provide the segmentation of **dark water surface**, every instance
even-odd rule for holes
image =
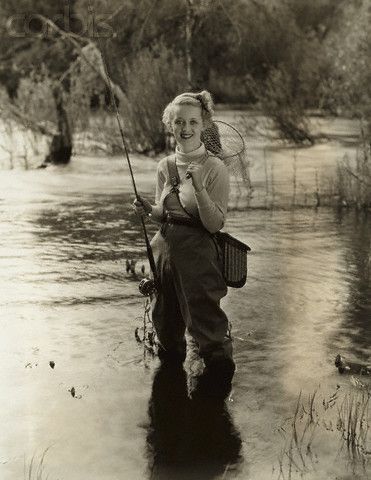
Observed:
[[[158,360],[143,357],[143,348],[135,342],[134,331],[143,312],[143,301],[137,290],[138,281],[125,275],[126,258],[143,259],[145,251],[138,224],[130,209],[130,182],[120,161],[77,158],[70,167],[30,172],[0,172],[0,227],[1,381],[0,400],[0,479],[29,478],[29,468],[35,477],[46,449],[42,478],[75,480],[152,479],[192,479],[237,478],[242,479],[299,478],[369,478],[368,452],[356,459],[342,441],[340,429],[335,428],[347,395],[361,395],[369,383],[362,376],[363,387],[352,377],[339,375],[333,364],[337,352],[360,362],[370,361],[371,321],[370,243],[371,223],[368,215],[319,209],[231,212],[226,229],[250,245],[249,280],[243,289],[230,291],[223,305],[234,327],[236,370],[231,399],[224,405],[208,401],[193,402],[188,398],[186,373],[158,369]],[[304,407],[301,411],[302,452],[289,447],[292,421],[300,391]],[[302,422],[307,413],[306,402],[316,391],[315,432],[309,448]],[[153,165],[145,165],[137,175],[142,192],[152,193]],[[332,393],[338,392],[335,408],[325,408]]]

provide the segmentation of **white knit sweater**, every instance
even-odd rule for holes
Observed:
[[[210,233],[214,233],[218,231],[223,227],[225,220],[227,211],[229,192],[229,173],[228,169],[221,160],[210,153],[206,155],[206,150],[203,144],[196,150],[186,154],[176,149],[176,163],[180,179],[179,190],[179,195],[182,205],[194,216],[200,218],[204,226]],[[171,184],[167,167],[167,157],[159,162],[157,170],[156,193],[155,200],[156,204],[153,211],[158,220],[163,215],[164,209],[164,200],[166,196],[171,190]],[[202,175],[202,181],[204,188],[199,192],[195,192],[191,179],[186,179],[185,175],[189,164],[198,161],[203,163]]]

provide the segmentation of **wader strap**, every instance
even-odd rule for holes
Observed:
[[[203,229],[205,228],[200,220],[189,212],[187,210],[183,205],[180,200],[179,191],[180,178],[178,172],[176,164],[176,156],[172,154],[167,160],[167,166],[170,180],[172,187],[172,192],[176,194],[177,199],[180,206],[189,218],[190,222],[185,223],[187,224],[192,225]],[[168,220],[171,219],[171,214],[168,212],[166,212],[166,216]],[[181,218],[178,222],[180,223]]]
[[[167,159],[167,165],[170,181],[172,186],[172,190],[175,192],[179,192],[179,188],[178,187],[180,183],[180,180],[178,172],[176,165],[176,159],[175,154]]]
[[[215,234],[211,234],[204,226],[201,220],[196,217],[186,210],[180,200],[179,189],[180,179],[177,168],[176,163],[176,156],[174,155],[167,158],[167,166],[170,180],[172,187],[172,191],[176,194],[179,204],[186,214],[188,215],[189,219],[176,219],[172,218],[170,212],[166,212],[166,218],[165,222],[172,223],[187,224],[203,230],[208,233],[215,245],[218,253],[218,259],[220,255],[217,239]],[[166,223],[164,223],[161,230],[164,234],[166,231]]]

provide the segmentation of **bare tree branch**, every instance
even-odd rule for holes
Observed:
[[[140,45],[143,35],[144,29],[147,23],[150,16],[154,9],[157,5],[159,1],[160,0],[153,0],[152,4],[147,13],[145,17],[141,27],[139,33],[137,41],[137,44]]]
[[[226,17],[229,21],[236,32],[237,33],[238,41],[237,40],[238,45],[241,45],[242,39],[241,33],[239,27],[235,23],[229,14],[222,0],[218,0],[219,3]]]
[[[123,99],[124,95],[120,87],[108,79],[103,65],[103,59],[102,54],[97,47],[95,43],[86,38],[80,36],[71,32],[67,32],[61,29],[53,22],[49,19],[41,15],[37,15],[40,19],[46,23],[56,32],[63,38],[73,44],[75,48],[79,51],[80,55],[84,60],[97,74],[110,89],[111,86],[114,90],[115,94],[118,98]],[[102,61],[98,63],[98,66],[89,60],[84,50],[88,46],[95,49],[99,52],[101,57]],[[60,84],[65,77],[64,73],[59,80]],[[81,46],[79,42],[85,43],[84,47]]]
[[[343,167],[349,174],[355,178],[360,182],[366,185],[371,187],[371,184],[367,182],[363,179],[354,173],[351,169],[344,165],[344,167]]]
[[[36,122],[30,117],[23,112],[15,105],[9,102],[4,103],[2,100],[0,107],[0,115],[6,118],[10,116],[20,123],[26,128],[41,134],[43,135],[52,136],[57,134],[57,130],[49,127],[40,122]]]

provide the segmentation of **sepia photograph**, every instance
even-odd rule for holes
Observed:
[[[371,0],[0,0],[0,480],[365,480],[371,476]]]

